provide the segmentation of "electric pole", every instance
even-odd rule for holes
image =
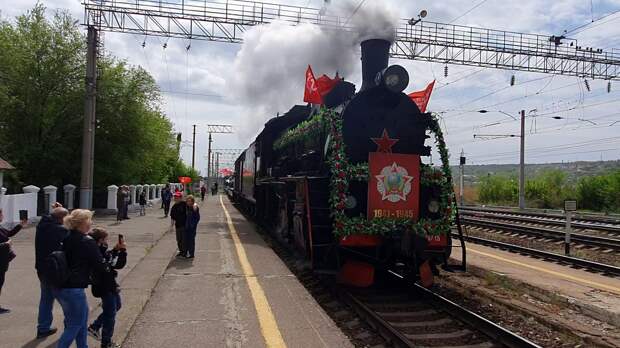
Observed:
[[[519,182],[519,209],[525,209],[525,110],[521,110],[521,120],[520,143],[520,159]]]
[[[464,150],[462,149],[460,157],[460,179],[459,202],[460,206],[464,206],[464,168],[466,160],[466,158],[464,155]]]
[[[195,151],[196,133],[196,125],[193,125],[193,133],[192,150],[192,169],[195,169]]]
[[[94,162],[94,145],[95,137],[96,117],[97,71],[97,55],[98,33],[96,26],[88,25],[87,40],[86,90],[85,107],[85,112],[83,126],[83,142],[81,164],[80,203],[80,208],[85,209],[92,209],[93,190]]]
[[[212,175],[213,159],[213,155],[211,146],[212,144],[212,133],[222,133],[226,134],[233,133],[233,127],[230,125],[207,125],[207,130],[209,135],[208,142],[207,165],[207,187],[210,187],[210,179]]]
[[[209,182],[210,173],[211,163],[211,152],[212,136],[211,132],[209,132],[208,141],[208,145],[207,164],[207,174],[206,172],[207,180],[207,185]],[[208,184],[207,187],[210,187]]]
[[[219,184],[219,157],[220,153],[218,152],[216,152],[215,155],[216,155],[215,166],[215,182]]]

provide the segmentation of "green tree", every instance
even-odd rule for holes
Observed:
[[[0,138],[0,155],[16,166],[14,187],[18,188],[26,184],[44,185],[53,184],[58,186],[68,183],[78,184],[80,180],[82,132],[84,108],[85,38],[73,18],[65,11],[56,12],[52,19],[46,19],[44,6],[38,4],[30,11],[16,19],[14,23],[5,21],[0,23]],[[153,78],[143,68],[130,66],[125,62],[106,56],[99,59],[98,68],[97,124],[95,146],[95,189],[113,184],[162,182],[171,176],[177,165],[179,154],[171,123],[160,109],[161,94]]]
[[[505,204],[516,204],[518,200],[518,183],[515,176],[491,175],[490,174],[482,178],[479,188],[479,199],[482,203]]]
[[[569,199],[574,199],[575,195],[574,190],[568,183],[566,173],[560,170],[548,170],[541,173],[535,177],[526,181],[526,197],[529,206],[541,208],[562,208],[564,200]]]
[[[620,212],[620,169],[607,174],[598,176],[584,177],[580,179],[577,185],[576,193],[578,202],[580,208],[597,211],[612,212]]]
[[[79,177],[79,153],[75,151],[81,144],[81,128],[83,116],[84,88],[83,84],[84,66],[84,40],[73,23],[73,19],[65,12],[57,12],[50,22],[44,16],[45,12],[42,5],[37,5],[34,9],[16,19],[15,25],[5,21],[0,24],[0,121],[2,125],[0,129],[0,136],[3,140],[0,144],[1,154],[18,168],[19,184],[30,183],[41,185],[53,183],[59,185],[64,181],[76,183]]]

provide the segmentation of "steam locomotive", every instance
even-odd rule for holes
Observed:
[[[296,105],[285,114],[269,120],[255,140],[236,160],[233,187],[228,191],[234,201],[275,237],[294,246],[302,257],[308,259],[316,272],[338,273],[346,282],[362,286],[371,285],[376,270],[395,270],[429,283],[439,264],[447,266],[453,245],[452,232],[456,209],[447,152],[439,124],[431,113],[422,113],[410,97],[403,92],[410,80],[407,71],[399,65],[388,65],[391,42],[372,38],[361,43],[363,83],[358,93],[352,83],[339,79],[330,91],[323,96],[323,105]],[[424,144],[429,135],[434,135],[442,163],[437,167],[427,163],[431,154],[431,147]],[[455,235],[460,237],[464,261],[465,251],[459,226]]]

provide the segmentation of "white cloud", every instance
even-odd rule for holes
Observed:
[[[148,37],[142,49],[143,37],[116,33],[105,33],[106,51],[143,67],[151,72],[165,93],[165,110],[185,139],[191,139],[191,124],[198,124],[197,147],[198,168],[205,168],[206,138],[204,127],[210,123],[231,123],[239,128],[241,136],[215,135],[214,148],[244,148],[251,140],[250,134],[256,134],[264,121],[296,103],[302,103],[304,71],[307,64],[312,64],[316,74],[333,74],[336,68],[353,82],[359,84],[360,62],[355,58],[343,66],[328,60],[329,55],[310,54],[328,49],[327,42],[317,29],[301,26],[263,35],[262,29],[251,30],[245,45],[192,41],[190,50],[186,51],[187,40]],[[609,144],[545,153],[537,148],[611,137],[618,133],[620,122],[613,127],[605,127],[620,117],[613,114],[620,103],[609,103],[585,108],[581,106],[618,99],[620,84],[613,82],[612,93],[606,94],[606,81],[590,81],[592,92],[584,91],[583,79],[558,76],[528,83],[523,82],[546,76],[539,74],[488,69],[470,76],[477,68],[450,65],[448,77],[443,77],[443,65],[414,61],[391,60],[406,67],[411,76],[410,90],[420,89],[433,79],[437,79],[436,90],[428,107],[435,112],[454,109],[474,111],[484,108],[516,114],[521,109],[553,110],[569,121],[541,117],[536,120],[537,134],[528,134],[526,142],[531,157],[527,161],[553,161],[585,159],[599,159],[600,153],[576,153],[610,148]],[[583,24],[620,8],[620,0],[594,0],[594,13],[590,13],[589,3],[581,0],[550,1],[530,0],[509,1],[489,0],[458,20],[456,24],[551,35]],[[517,162],[518,156],[493,157],[494,153],[514,152],[519,148],[516,138],[481,142],[473,140],[474,126],[496,122],[501,124],[479,130],[501,134],[518,132],[519,123],[496,111],[483,114],[450,110],[444,114],[448,142],[454,159],[463,147],[471,160],[479,162],[497,159],[502,162]],[[428,9],[428,21],[448,22],[469,10],[476,2],[453,0],[404,2],[400,0],[382,0],[381,4],[392,5],[402,17],[413,17],[422,9]],[[615,15],[606,23],[570,36],[577,38],[582,46],[603,47],[620,45],[620,15]],[[258,108],[246,92],[260,89],[267,78],[276,78],[278,89],[269,90],[268,83],[264,89],[264,97],[274,101],[271,108]],[[34,1],[16,1],[0,0],[3,18],[14,17],[35,5]],[[76,18],[82,18],[83,12],[79,0],[55,0],[42,2],[51,9],[68,8]],[[322,6],[321,0],[276,1],[298,5]],[[620,158],[620,150],[602,152],[604,160]],[[184,148],[183,157],[188,163],[191,159],[191,149]],[[516,76],[517,85],[508,88],[511,74]],[[597,126],[577,119],[593,119]],[[167,40],[168,46],[164,51],[162,46]],[[240,79],[253,75],[256,79]],[[528,131],[533,127],[528,120]],[[247,118],[249,109],[253,118]],[[253,64],[260,59],[261,65]]]

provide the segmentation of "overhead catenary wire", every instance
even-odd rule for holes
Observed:
[[[568,34],[574,33],[575,34],[593,28],[591,25],[599,21],[614,15],[618,13],[620,13],[620,10],[616,10],[612,12],[602,16],[596,19],[592,19],[592,21],[565,31],[565,35]],[[609,20],[602,23],[598,23],[595,27],[606,23],[610,21]],[[618,18],[613,18],[616,19]]]
[[[468,14],[488,1],[489,0],[481,0],[476,4],[460,15],[456,17],[449,22],[451,24],[455,22],[459,19],[463,17]]]

